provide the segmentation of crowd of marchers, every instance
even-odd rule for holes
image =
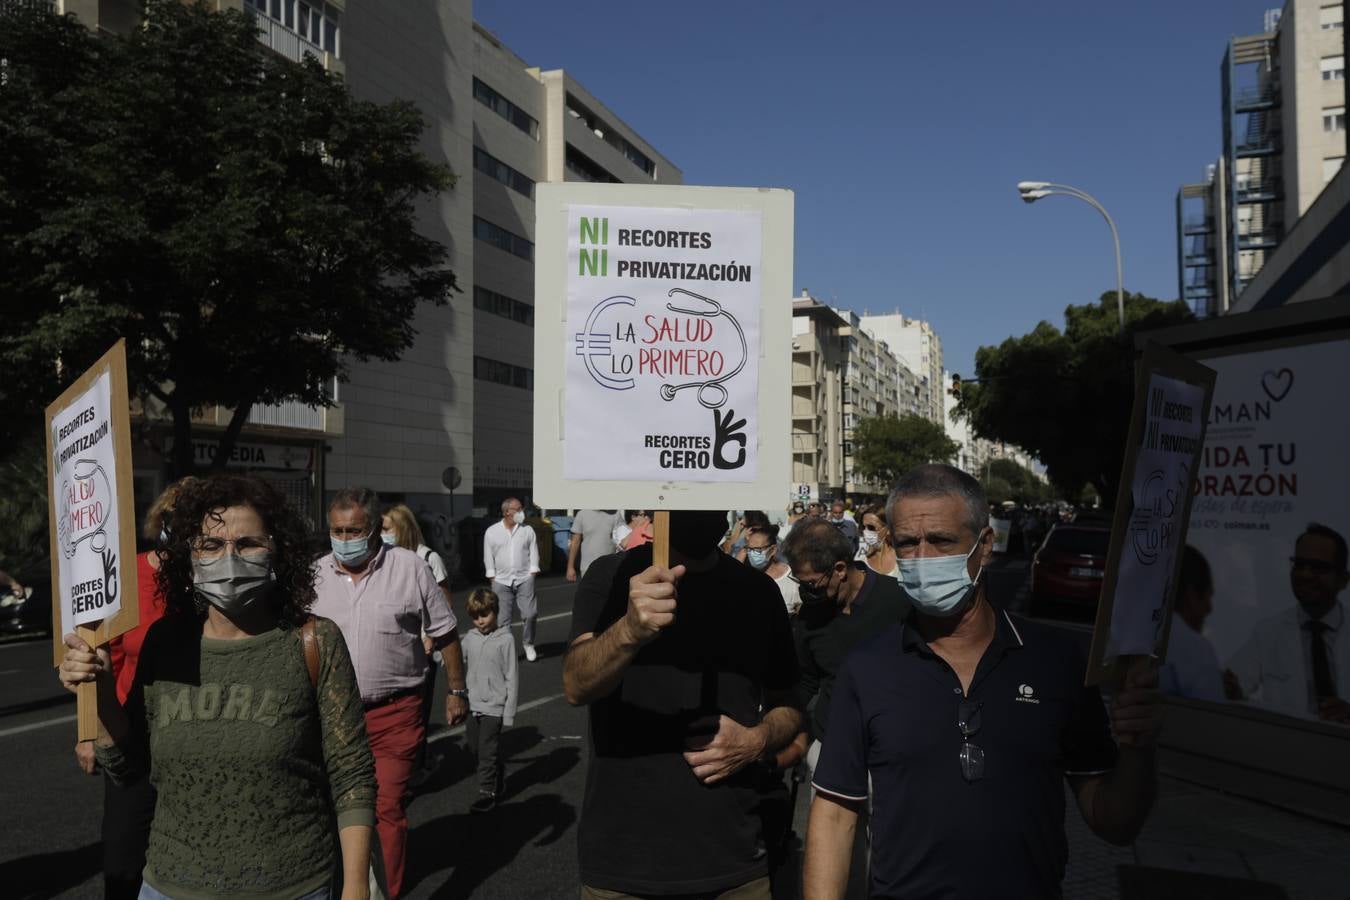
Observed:
[[[723,512],[673,511],[668,519],[668,565],[657,565],[651,515],[584,510],[574,520],[567,572],[576,587],[562,684],[568,702],[589,707],[588,770],[577,837],[580,883],[558,891],[587,897],[767,898],[781,895],[792,825],[792,775],[806,773],[812,794],[801,878],[807,898],[843,898],[851,880],[873,896],[1058,897],[1066,860],[1064,781],[1090,829],[1113,843],[1132,841],[1154,802],[1159,705],[1156,671],[1140,667],[1109,700],[1083,682],[1085,658],[1061,632],[994,608],[985,588],[994,545],[986,498],[977,480],[951,466],[929,465],[902,476],[885,503],[856,510],[795,504],[781,527],[752,511],[729,523]],[[446,721],[459,725],[478,763],[476,811],[489,830],[504,780],[497,744],[518,706],[518,660],[535,661],[537,545],[518,500],[508,498],[482,543],[489,586],[466,597],[471,626],[459,633],[444,562],[425,545],[412,512],[359,488],[339,490],[326,509],[331,551],[315,560],[304,521],[266,481],[218,474],[174,483],[145,516],[139,627],[96,651],[71,634],[59,675],[67,688],[97,684],[99,737],[76,748],[83,767],[104,772],[105,886],[109,897],[361,898],[400,895],[407,853],[407,803],[428,765],[426,737],[438,667],[447,673]],[[508,626],[523,623],[520,648]]]

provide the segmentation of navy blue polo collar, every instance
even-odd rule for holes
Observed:
[[[1007,649],[1019,649],[1026,645],[1022,636],[1006,610],[994,609],[995,621],[995,634],[990,646],[986,652],[1000,652]],[[914,621],[915,614],[912,610],[909,616],[902,625],[901,634],[902,646],[906,652],[916,650],[925,655],[935,656],[923,638]]]

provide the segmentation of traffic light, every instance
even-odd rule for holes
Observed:
[[[951,379],[952,377],[951,387],[949,393],[955,397],[959,397],[961,393],[961,389],[962,381],[961,376],[957,373],[952,373]]]

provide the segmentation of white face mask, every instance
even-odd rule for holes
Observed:
[[[516,511],[513,515],[512,519],[515,525],[519,525],[524,523],[525,519],[523,511]]]
[[[861,535],[861,542],[869,550],[880,543],[880,538],[876,531],[864,530]]]
[[[955,615],[967,608],[969,599],[974,595],[980,573],[972,581],[967,564],[970,557],[981,545],[983,529],[969,553],[949,556],[905,559],[898,560],[900,582],[918,612],[934,617],[945,618]]]

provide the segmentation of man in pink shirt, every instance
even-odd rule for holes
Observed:
[[[452,726],[465,720],[468,710],[464,664],[454,615],[428,564],[414,552],[382,543],[377,494],[368,488],[345,488],[336,492],[328,511],[332,551],[316,563],[316,600],[311,612],[332,620],[340,627],[350,653],[365,710],[367,734],[375,762],[378,791],[376,804],[377,830],[382,850],[391,899],[401,892],[406,854],[408,786],[424,731],[421,713],[421,695],[428,664],[421,636],[423,630],[443,656],[449,684],[445,715]]]

